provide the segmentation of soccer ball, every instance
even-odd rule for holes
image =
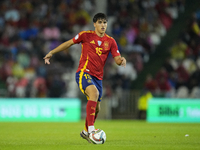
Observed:
[[[104,143],[106,140],[106,135],[104,131],[100,129],[96,129],[92,131],[89,136],[90,141],[94,144],[104,144]]]

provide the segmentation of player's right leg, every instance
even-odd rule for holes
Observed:
[[[84,139],[85,139],[90,143],[92,142],[89,140],[89,136],[88,132],[87,132],[84,130],[83,129],[80,133],[80,136]]]
[[[88,127],[87,117],[85,120],[85,125],[84,130],[81,131],[80,136],[84,139],[85,139],[90,143],[92,142],[89,140]],[[95,113],[94,124],[97,117],[100,110],[100,101],[97,101],[96,109]]]
[[[80,71],[76,73],[76,81],[81,91],[86,95],[88,100],[86,110],[86,114],[87,114],[85,126],[84,130],[80,133],[81,137],[85,139],[89,142],[89,136],[88,131],[89,133],[95,129],[94,126],[94,120],[96,108],[97,102],[98,96],[99,98],[99,93],[96,87],[93,82],[93,80],[89,74]]]
[[[90,133],[95,129],[94,126],[95,117],[96,111],[97,102],[99,95],[99,93],[95,85],[90,85],[88,86],[87,86],[85,90],[85,94],[88,96],[88,100],[86,108],[87,120],[88,129],[88,133]]]
[[[87,114],[86,118],[85,127],[83,131],[81,131],[80,136],[84,139],[85,139],[90,143],[91,143],[89,139],[89,134],[95,129],[94,124],[95,119],[96,111],[97,102],[96,102],[98,98],[98,91],[94,85],[88,85],[90,86],[86,87],[85,93],[87,96],[88,100],[86,108],[86,116]]]

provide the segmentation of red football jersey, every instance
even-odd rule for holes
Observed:
[[[116,43],[114,39],[106,34],[102,37],[100,37],[94,32],[96,31],[82,31],[73,38],[73,42],[76,43],[81,43],[82,45],[82,51],[79,63],[79,68],[78,66],[77,72],[80,71],[86,72],[93,76],[97,77],[100,80],[104,79],[103,78],[103,69],[108,55],[110,51],[113,57],[120,56],[120,55],[117,44]]]

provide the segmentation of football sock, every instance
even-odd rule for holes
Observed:
[[[85,124],[84,129],[87,133],[88,132],[88,128],[87,117],[85,120]]]
[[[94,126],[88,126],[88,133],[90,133],[94,130],[95,130]]]
[[[86,108],[87,119],[86,117],[87,121],[88,129],[89,134],[91,131],[89,130],[89,126],[93,126],[94,128],[94,121],[96,108],[97,102],[89,100],[88,100]]]

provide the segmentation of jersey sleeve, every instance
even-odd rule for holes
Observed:
[[[73,38],[73,41],[75,44],[83,42],[85,38],[85,33],[84,35],[85,31],[83,31],[79,33]]]
[[[117,44],[115,40],[113,39],[112,39],[111,52],[111,53],[113,57],[113,58],[117,56],[120,56],[120,52],[119,52]]]

